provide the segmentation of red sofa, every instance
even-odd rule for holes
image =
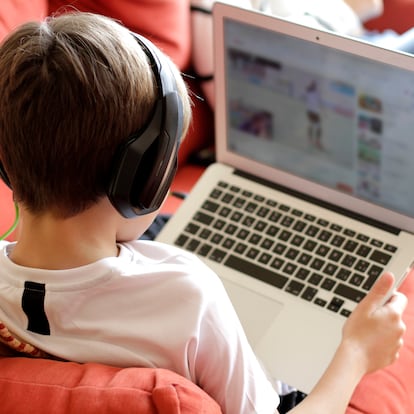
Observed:
[[[219,412],[217,405],[196,386],[168,371],[139,368],[122,369],[96,364],[80,364],[41,359],[1,357],[0,362],[0,394],[2,398],[1,411],[15,413],[65,412],[70,413],[116,412],[165,413],[200,413]],[[138,2],[119,0],[113,2],[101,0],[81,0],[76,3],[77,8],[107,14],[120,19],[133,30],[140,32],[156,41],[173,59],[184,72],[191,67],[190,50],[190,21],[189,0],[142,0]],[[397,414],[414,412],[414,377],[410,372],[414,366],[414,301],[410,301],[404,317],[408,327],[400,359],[390,367],[365,377],[354,394],[346,414]],[[180,167],[172,189],[187,192],[204,169],[189,162],[190,154],[211,144],[213,135],[213,116],[208,105],[195,99],[194,124],[180,151]],[[22,22],[31,19],[40,19],[60,6],[61,0],[38,0],[24,1],[2,0],[0,7],[0,40],[11,30]],[[390,28],[403,32],[414,19],[414,0],[384,0],[385,6],[384,16],[367,23],[368,28]],[[11,191],[0,182],[0,235],[9,227],[14,217]],[[414,298],[414,274],[410,274],[401,288],[410,298]],[[164,207],[164,212],[173,212],[180,201],[171,198]],[[196,82],[190,82],[190,86],[195,93],[201,93]]]

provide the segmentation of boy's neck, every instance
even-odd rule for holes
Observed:
[[[18,241],[10,255],[12,261],[21,266],[53,270],[73,268],[89,264],[106,257],[118,256],[118,248],[116,242],[116,225],[104,205],[98,205],[76,216],[66,219],[60,219],[48,214],[35,216],[22,209],[21,220],[19,231]]]

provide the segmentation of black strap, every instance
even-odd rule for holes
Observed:
[[[50,335],[50,329],[49,322],[46,315],[44,307],[45,293],[45,284],[35,283],[37,282],[25,281],[25,289],[22,298],[22,308],[28,319],[28,330],[43,335]]]

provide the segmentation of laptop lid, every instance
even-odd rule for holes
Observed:
[[[411,56],[377,47],[367,43],[252,11],[216,2],[213,12],[214,32],[216,103],[216,142],[217,160],[243,171],[305,194],[311,199],[320,200],[371,218],[379,224],[414,232],[414,196],[410,179],[414,174],[414,166],[411,161],[414,145],[412,134],[414,130],[414,61]],[[312,110],[319,113],[320,145],[316,145],[317,127],[311,122]],[[313,125],[313,142],[308,133]],[[318,92],[309,93],[312,86]]]

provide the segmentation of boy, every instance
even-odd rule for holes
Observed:
[[[108,18],[91,14],[75,13],[25,25],[9,37],[0,49],[0,156],[2,177],[12,188],[21,212],[21,223],[18,243],[0,243],[0,319],[13,335],[47,353],[67,360],[100,362],[120,366],[157,366],[171,369],[197,383],[219,403],[224,413],[275,413],[279,399],[263,372],[250,347],[224,289],[217,276],[195,257],[176,248],[154,242],[136,241],[155,217],[170,184],[175,168],[179,141],[188,128],[190,105],[183,81],[168,59],[151,44]],[[343,340],[332,363],[314,391],[293,412],[343,413],[355,386],[364,374],[387,365],[397,358],[404,330],[401,317],[406,301],[403,295],[395,294],[385,306],[380,305],[393,283],[393,275],[385,274],[345,324]]]

